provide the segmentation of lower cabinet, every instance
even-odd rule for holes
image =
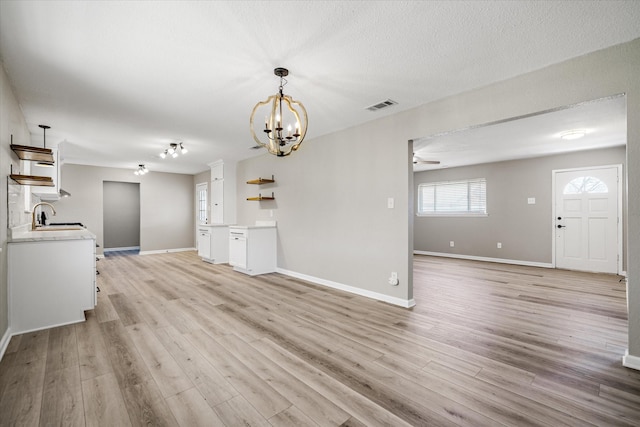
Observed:
[[[13,242],[8,244],[8,265],[9,315],[12,333],[16,334],[85,321],[84,311],[94,309],[97,302],[95,239],[77,239],[75,240],[56,240]]]
[[[277,240],[276,227],[254,226],[229,226],[229,264],[233,266],[235,271],[250,275],[255,275],[275,272],[277,265]]]
[[[229,238],[228,240],[229,227],[226,225],[209,224],[207,225],[198,225],[198,254],[203,260],[203,261],[215,264],[226,263],[229,261]]]

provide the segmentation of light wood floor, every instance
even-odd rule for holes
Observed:
[[[393,426],[488,425],[607,426],[640,424],[640,372],[621,367],[621,358],[626,348],[626,307],[624,286],[616,277],[419,256],[415,257],[415,309],[407,310],[274,274],[252,278],[232,271],[228,265],[214,266],[201,262],[193,252],[145,256],[109,256],[99,262],[99,303],[83,323],[13,337],[0,366],[0,425],[105,426],[152,425],[208,426],[271,425],[296,426]]]

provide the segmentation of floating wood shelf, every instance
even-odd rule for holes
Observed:
[[[55,186],[52,178],[50,177],[37,176],[29,175],[11,174],[9,177],[21,185],[25,185],[42,186],[51,187]]]
[[[17,155],[20,160],[31,161],[45,162],[53,164],[54,163],[53,152],[51,149],[28,146],[19,145],[11,144],[11,148]]]
[[[274,194],[273,191],[271,196],[263,196],[260,194],[256,197],[251,197],[247,198],[248,201],[252,201],[275,200]]]
[[[247,184],[254,184],[259,185],[264,184],[271,183],[275,182],[273,174],[271,178],[272,179],[266,179],[260,178],[252,180],[247,181]]]

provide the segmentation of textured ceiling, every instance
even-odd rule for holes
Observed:
[[[65,142],[65,162],[131,168],[143,162],[152,170],[193,174],[207,169],[207,163],[219,159],[240,159],[265,152],[249,149],[253,144],[248,128],[249,115],[255,103],[276,92],[278,81],[272,69],[281,65],[291,70],[285,92],[306,104],[310,120],[308,138],[333,132],[581,55],[640,37],[640,2],[520,1],[433,1],[417,2],[395,1],[231,2],[147,1],[141,2],[1,1],[0,6],[0,56],[25,116],[35,145],[43,142],[38,124],[48,124],[47,143]],[[157,154],[175,141],[183,141],[191,152],[182,158],[161,160]],[[399,104],[377,112],[366,111],[366,107],[389,98]]]

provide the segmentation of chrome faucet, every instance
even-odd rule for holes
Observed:
[[[36,204],[35,204],[32,211],[32,224],[31,231],[36,230],[37,227],[36,222],[36,209],[37,207],[42,205],[46,205],[50,207],[54,216],[56,215],[56,212],[54,206],[49,203],[45,202],[40,202]]]

